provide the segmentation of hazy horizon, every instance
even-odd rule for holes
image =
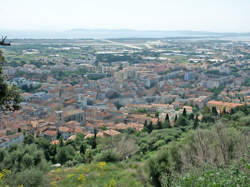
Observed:
[[[0,13],[0,19],[1,25],[0,30],[21,30],[44,31],[62,31],[74,29],[124,29],[139,30],[143,31],[147,30],[176,31],[182,30],[189,31],[226,32],[250,32],[250,15],[249,11],[250,7],[250,0],[222,0],[218,1],[214,0],[181,0],[177,1],[163,0],[129,0],[125,1],[111,0],[102,1],[100,0],[73,0],[69,1],[63,0],[55,0],[51,1],[47,0],[40,1],[28,0],[9,0],[1,2]]]

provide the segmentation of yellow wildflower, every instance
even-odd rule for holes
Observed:
[[[99,162],[97,166],[99,167],[97,168],[104,169],[106,165],[106,162]]]
[[[86,179],[85,175],[81,174],[80,175],[78,178],[78,181],[81,183],[85,183]]]

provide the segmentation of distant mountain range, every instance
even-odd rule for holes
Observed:
[[[173,31],[145,30],[141,30],[119,29],[115,30],[107,29],[71,29],[73,30],[61,31],[22,31],[4,30],[0,30],[0,34],[6,35],[11,39],[23,39],[21,38],[30,39],[82,39],[91,38],[95,39],[114,38],[157,38],[180,37],[238,37],[245,36],[250,37],[250,33],[220,33],[216,32],[194,31]]]

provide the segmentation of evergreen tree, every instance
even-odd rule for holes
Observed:
[[[148,132],[148,128],[147,119],[146,121],[145,119],[144,124],[143,130],[147,132]]]
[[[155,113],[155,118],[159,118],[159,112],[157,110]]]
[[[84,144],[83,143],[80,147],[80,152],[81,154],[85,154],[86,150],[86,145]]]
[[[97,139],[97,134],[98,132],[96,128],[94,128],[94,137],[90,139],[91,141],[90,140],[90,144],[92,148],[92,149],[96,149],[97,144],[96,137]]]
[[[218,115],[218,113],[216,107],[213,106],[212,109],[212,114],[216,116]]]
[[[184,108],[183,111],[183,116],[186,117],[187,115],[186,108]]]
[[[67,160],[67,156],[66,152],[64,148],[60,148],[62,149],[59,149],[59,151],[56,156],[57,160],[57,162],[62,163],[60,164],[64,164]]]
[[[158,129],[162,129],[162,124],[160,120],[158,119],[156,128]]]
[[[233,108],[230,110],[230,115],[233,115],[235,112]]]
[[[30,134],[26,136],[25,135],[23,143],[26,144],[30,144],[34,143],[34,136],[33,136]]]
[[[194,119],[194,114],[192,112],[189,116],[189,119],[192,120]]]
[[[167,113],[165,118],[165,122],[171,123],[170,122],[170,121],[168,113]]]
[[[175,126],[179,127],[182,126],[187,126],[189,123],[187,119],[183,116],[180,116],[175,123]]]
[[[63,138],[61,136],[59,139],[59,147],[63,147],[64,145]]]
[[[61,136],[61,132],[60,134],[59,130],[57,130],[57,137],[55,138],[59,139]]]
[[[151,133],[153,129],[153,125],[152,121],[151,121],[148,126],[148,133]]]
[[[193,129],[197,129],[199,125],[199,122],[198,115],[197,115],[194,122]]]
[[[174,121],[176,122],[178,118],[176,114]]]
[[[169,116],[170,115],[166,114],[164,125],[164,128],[171,128]]]

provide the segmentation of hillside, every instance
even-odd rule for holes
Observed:
[[[1,184],[13,186],[21,185],[28,186],[124,186],[220,186],[248,186],[249,182],[249,155],[250,151],[249,146],[250,139],[249,132],[250,106],[244,105],[233,109],[230,113],[225,112],[218,114],[215,109],[204,108],[200,111],[203,116],[201,121],[191,115],[184,112],[175,122],[175,127],[167,126],[167,121],[153,125],[145,123],[143,132],[140,132],[130,129],[123,131],[119,136],[104,138],[96,138],[85,139],[82,134],[78,134],[75,140],[70,140],[64,143],[61,138],[59,144],[55,145],[42,138],[35,138],[30,135],[26,136],[23,144],[14,144],[5,150],[1,149]],[[60,163],[63,165],[57,169],[50,166],[53,163]]]

